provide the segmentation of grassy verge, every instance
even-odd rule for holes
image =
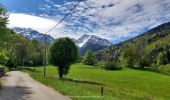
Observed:
[[[76,64],[71,67],[70,73],[66,76],[67,80],[61,81],[60,82],[57,78],[57,70],[55,67],[49,66],[47,68],[47,76],[44,80],[43,75],[43,67],[36,68],[35,72],[29,69],[24,71],[30,74],[33,78],[42,83],[48,86],[53,88],[63,94],[71,96],[73,99],[78,100],[109,100],[121,99],[126,100],[147,100],[145,99],[154,100],[166,100],[170,99],[170,76],[164,75],[164,74],[147,71],[136,70],[132,69],[125,69],[118,71],[108,71],[99,69],[93,66],[89,66],[80,64]],[[104,96],[100,97],[100,90],[103,85],[104,89]],[[99,96],[99,97],[95,97],[95,96]]]

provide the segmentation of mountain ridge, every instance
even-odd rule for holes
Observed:
[[[45,41],[44,34],[37,31],[33,29],[29,28],[13,27],[15,28],[12,28],[12,30],[18,34],[22,35],[27,38],[31,40],[34,39],[35,39],[41,43],[45,43],[43,42]],[[48,35],[47,36],[47,42],[52,42],[54,39],[52,36]]]
[[[93,35],[82,35],[80,38],[76,39],[72,39],[78,47],[79,48],[79,52],[81,56],[84,56],[85,52],[89,49],[90,49],[94,52],[95,52],[102,49],[107,47],[111,45],[112,45],[112,43],[106,39],[104,39],[100,37]],[[27,38],[31,40],[34,39],[38,40],[40,43],[44,43],[45,40],[43,39],[45,39],[43,34],[33,29],[29,28],[14,27],[13,30],[15,32],[21,35],[22,35]],[[55,40],[54,39],[52,36],[48,35],[47,36],[47,42],[51,42]]]
[[[107,47],[111,45],[112,45],[112,43],[106,39],[104,39],[94,35],[84,35],[82,36],[74,42],[76,43],[76,44],[79,48],[79,52],[81,56],[84,56],[85,52],[89,49],[91,49],[93,53],[94,52],[95,52],[102,49]]]

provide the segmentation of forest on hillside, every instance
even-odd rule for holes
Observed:
[[[170,63],[170,22],[167,22],[157,27],[152,29],[145,33],[131,39],[117,44],[109,47],[100,51],[96,52],[96,54],[95,54],[99,61],[114,61],[118,63],[120,65],[118,66],[135,67],[142,68],[147,67],[156,68],[161,65],[165,65]]]

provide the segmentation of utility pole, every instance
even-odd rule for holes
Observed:
[[[44,40],[45,38],[44,43],[45,41],[44,48],[44,78],[46,78],[46,68],[47,64],[46,57],[47,45],[47,34],[44,34]]]

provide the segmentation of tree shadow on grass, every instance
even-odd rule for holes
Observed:
[[[6,87],[8,86],[4,86],[3,86],[1,91],[0,89],[0,100],[29,100],[29,95],[34,93],[30,90],[30,88],[22,86],[17,86],[13,87],[13,86],[8,87],[10,86]]]
[[[145,68],[130,68],[133,69],[143,71],[153,72],[162,74],[164,74],[157,69],[155,69],[147,67]]]
[[[21,69],[26,70],[33,72],[42,72],[40,71],[29,68],[25,68],[27,67]]]
[[[65,78],[61,81],[65,81],[78,83],[89,84],[95,85],[99,85],[106,86],[102,83],[101,83],[90,81],[80,80],[68,78]]]

